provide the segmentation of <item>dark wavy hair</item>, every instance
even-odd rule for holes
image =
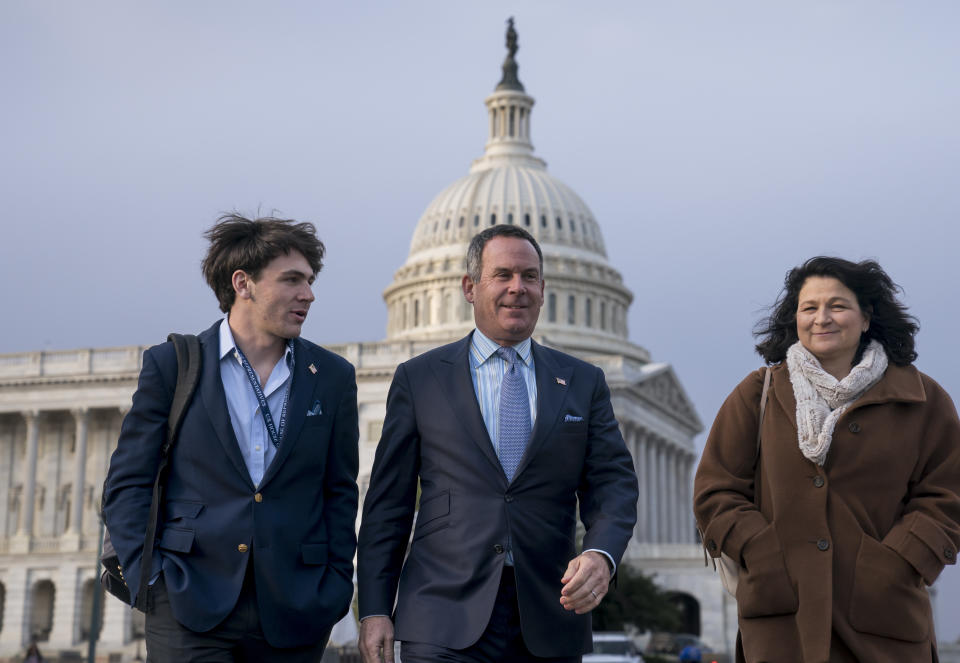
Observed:
[[[783,288],[768,317],[760,321],[755,328],[754,335],[760,340],[755,349],[769,365],[785,360],[787,349],[797,341],[796,316],[800,291],[807,278],[814,276],[835,278],[854,293],[862,311],[869,316],[870,323],[868,331],[863,333],[852,365],[859,363],[869,341],[875,339],[883,346],[890,361],[898,365],[908,365],[917,359],[914,338],[920,325],[896,296],[902,290],[873,259],[857,263],[834,257],[819,256],[810,259],[787,273]]]
[[[320,272],[325,251],[323,243],[317,238],[315,226],[310,223],[272,217],[250,219],[234,213],[222,215],[204,235],[211,243],[202,264],[203,275],[217,297],[220,309],[226,314],[232,308],[236,295],[232,283],[232,275],[238,269],[247,272],[255,282],[259,279],[261,270],[274,259],[295,250],[304,256],[315,276]]]

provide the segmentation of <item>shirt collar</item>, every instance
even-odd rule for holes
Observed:
[[[490,357],[494,355],[500,346],[495,342],[484,335],[479,329],[475,329],[471,341],[471,353],[476,360],[478,365],[485,363]],[[519,343],[512,346],[525,365],[529,366],[532,358],[531,351],[532,346],[531,339],[528,337]]]
[[[228,322],[228,314],[223,319],[219,331],[219,335],[220,359],[221,361],[229,355],[233,354],[237,347]],[[284,357],[288,366],[291,358],[292,343],[287,342]]]

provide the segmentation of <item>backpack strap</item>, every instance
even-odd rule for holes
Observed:
[[[764,418],[765,410],[771,377],[771,368],[766,366],[765,374],[760,403],[759,418],[756,445],[756,452],[759,457],[762,423]]]
[[[176,352],[178,369],[176,386],[168,418],[167,438],[161,449],[161,456],[155,481],[153,487],[150,516],[145,533],[145,539],[142,553],[139,591],[134,607],[146,613],[149,607],[148,592],[158,521],[159,510],[162,500],[163,486],[171,450],[176,441],[185,411],[191,400],[199,381],[202,357],[197,336],[170,333],[167,340],[173,343]]]

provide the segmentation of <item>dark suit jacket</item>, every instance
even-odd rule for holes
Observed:
[[[252,483],[231,424],[220,374],[218,323],[199,335],[203,358],[202,376],[171,455],[165,500],[159,516],[159,550],[154,555],[154,574],[162,569],[174,616],[185,626],[200,633],[212,629],[233,609],[239,596],[248,562],[252,559],[262,628],[269,643],[277,647],[290,647],[325,641],[332,625],[345,614],[351,601],[357,503],[358,419],[354,369],[347,361],[303,339],[294,340],[295,364],[284,438],[258,489]],[[134,600],[139,590],[140,560],[151,495],[176,380],[177,362],[171,342],[147,349],[131,410],[124,419],[117,448],[112,457],[104,497],[105,520]],[[321,403],[322,415],[305,416],[317,400]]]
[[[528,447],[512,483],[508,484],[485,427],[469,371],[469,337],[427,353],[398,366],[389,394],[383,434],[377,450],[359,536],[358,567],[360,616],[394,613],[397,639],[460,649],[475,643],[487,625],[498,589],[508,538],[512,541],[523,637],[527,646],[536,656],[572,656],[591,649],[590,614],[577,616],[560,605],[561,578],[569,561],[576,555],[576,508],[586,529],[582,549],[601,549],[619,561],[631,536],[636,517],[638,490],[632,460],[619,431],[601,369],[536,343],[532,344],[538,393],[538,414]],[[420,509],[409,553],[404,562],[420,478]]]

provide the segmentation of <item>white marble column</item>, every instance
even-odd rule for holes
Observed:
[[[666,529],[665,534],[667,543],[676,543],[678,495],[676,483],[676,454],[674,449],[672,443],[668,443],[667,451],[665,461],[665,476],[667,501],[666,508],[667,515],[666,522]]]
[[[26,447],[25,488],[23,493],[22,512],[18,529],[11,543],[11,552],[17,552],[22,553],[29,552],[29,543],[33,530],[35,510],[36,488],[36,478],[38,451],[39,412],[35,410],[22,412],[26,423]]]
[[[678,498],[677,509],[677,543],[688,543],[689,517],[690,507],[688,494],[687,467],[687,452],[682,449],[678,449],[676,467],[675,472],[677,484],[677,494]]]
[[[71,411],[75,424],[74,460],[70,523],[63,536],[63,544],[69,546],[68,542],[75,541],[78,546],[80,536],[83,530],[84,503],[86,479],[85,473],[86,469],[89,410],[85,408],[79,408]]]
[[[647,534],[646,541],[650,543],[656,543],[658,539],[658,525],[657,521],[658,509],[657,482],[656,470],[657,466],[657,446],[655,437],[648,433],[646,437],[646,492]]]
[[[3,622],[3,627],[0,631],[0,651],[7,653],[21,653],[27,642],[28,635],[27,586],[27,571],[26,566],[17,564],[10,567],[8,573],[5,577],[5,600]]]
[[[637,524],[634,535],[639,542],[645,543],[649,541],[648,516],[647,510],[648,506],[646,461],[646,435],[642,429],[634,429],[634,465],[639,484],[639,495],[637,509]]]
[[[669,495],[666,489],[666,449],[665,440],[658,438],[657,443],[657,499],[658,509],[657,520],[658,524],[657,539],[658,543],[667,543],[667,522],[668,514],[667,510],[669,499]]]
[[[688,512],[688,542],[693,544],[697,543],[696,528],[696,522],[693,510],[693,475],[696,457],[693,453],[687,456],[685,478],[687,492]]]
[[[0,439],[0,476],[0,538],[5,538],[10,535],[10,510],[12,494],[14,473],[16,422],[10,417],[4,417],[2,425],[6,432]]]

